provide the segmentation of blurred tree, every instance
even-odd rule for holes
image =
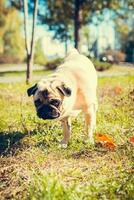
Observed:
[[[40,0],[40,4],[44,5],[45,10],[47,11],[45,13],[41,8],[39,12],[40,20],[43,23],[47,23],[49,27],[49,30],[53,30],[54,32],[54,38],[60,39],[62,42],[65,41],[70,40],[72,37],[72,29],[74,29],[74,46],[79,49],[80,31],[82,25],[85,25],[89,23],[92,23],[92,16],[97,15],[98,11],[100,13],[102,12],[104,8],[111,9],[114,11],[118,10],[121,6],[121,4],[122,0],[118,1],[119,0],[108,0],[110,1],[104,0],[67,0],[69,1],[63,0],[48,0],[44,1]],[[98,21],[99,20],[103,20],[102,15],[99,15]],[[127,0],[130,1],[132,0]]]
[[[36,23],[37,19],[38,1],[39,0],[10,0],[10,4],[16,8],[17,9],[24,13],[24,23],[25,41],[25,46],[27,58],[27,66],[26,81],[27,85],[31,80],[32,76],[32,70],[34,54],[35,38]],[[29,18],[31,19],[32,17],[32,29],[29,25]],[[29,34],[31,30],[31,37],[29,37]]]
[[[115,30],[118,42],[120,44],[119,47],[120,48],[122,52],[126,53],[126,61],[129,62],[134,62],[134,37],[133,33],[134,27],[134,17],[133,13],[134,9],[134,1],[130,0],[125,1],[125,0],[120,1],[121,5],[119,9],[116,11],[115,22]]]
[[[75,0],[74,3],[74,44],[75,48],[79,49],[80,50],[79,42],[80,40],[80,36],[79,32],[81,27],[82,19],[82,10],[80,8],[82,2],[79,0]]]
[[[128,24],[123,20],[119,20],[119,18],[116,22],[116,30],[119,36],[120,46],[121,50],[124,51],[125,51],[125,47],[127,40],[129,32],[130,31],[129,28]]]
[[[54,35],[53,37],[55,40],[55,38],[61,41],[61,42],[65,42],[65,47],[67,51],[68,41],[73,40],[74,40],[74,46],[80,49],[79,45],[80,35],[80,30],[84,24],[85,25],[86,25],[90,23],[93,23],[93,19],[94,15],[97,19],[97,23],[96,26],[98,26],[105,18],[105,10],[107,10],[112,13],[111,15],[111,19],[117,21],[123,18],[123,22],[121,26],[119,23],[115,23],[116,31],[117,32],[118,32],[120,36],[119,38],[120,42],[125,40],[130,31],[128,28],[126,20],[127,13],[134,8],[134,1],[132,0],[108,0],[110,1],[104,0],[67,0],[69,1],[63,0],[40,0],[39,2],[38,23],[44,24],[44,23],[48,25],[50,31],[53,31]],[[21,6],[20,0],[10,0],[15,7],[20,8]],[[34,0],[30,0],[29,2],[28,0],[29,6],[29,11],[30,13],[33,8],[34,4]],[[124,48],[124,44],[122,44],[122,48]],[[97,45],[97,41],[96,39],[96,43]]]
[[[42,42],[42,38],[39,38],[37,42],[36,43],[35,48],[34,61],[36,64],[45,65],[47,61],[47,59],[44,54],[43,49]]]
[[[8,56],[11,57],[12,56],[14,60],[22,61],[24,58],[24,40],[21,33],[21,25],[22,25],[20,17],[18,12],[15,8],[8,6],[6,6],[6,2],[3,0],[1,0],[0,3],[0,49],[1,59],[3,54],[5,58],[5,56],[8,57]]]
[[[27,85],[31,80],[32,76],[32,70],[34,54],[35,37],[35,33],[36,23],[37,14],[38,0],[34,0],[34,7],[33,14],[32,27],[31,40],[30,42],[29,35],[29,31],[28,18],[29,20],[28,11],[28,4],[27,0],[23,0],[24,16],[24,23],[25,39],[25,44],[27,56],[27,66],[26,81]]]
[[[86,25],[87,26],[83,26],[83,31],[82,29],[83,33],[83,37],[85,41],[86,46],[87,44],[88,53],[90,50],[90,31],[88,26]]]
[[[134,28],[128,35],[127,41],[125,45],[126,60],[127,62],[131,62],[134,63]]]
[[[48,26],[50,31],[54,31],[54,35],[53,38],[56,39],[60,40],[60,41],[65,43],[65,52],[67,52],[68,42],[70,40],[72,40],[72,36],[73,34],[72,30],[73,22],[73,11],[72,7],[73,3],[73,0],[67,0],[69,1],[63,0],[55,0],[57,1],[51,0],[47,0],[44,2],[45,1],[40,1],[40,6],[42,3],[42,9],[40,9],[39,14],[39,18],[40,22],[44,24],[44,21]]]

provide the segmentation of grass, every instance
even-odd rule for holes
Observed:
[[[125,76],[99,78],[98,96],[99,98],[99,109],[97,115],[97,128],[95,134],[98,133],[108,134],[113,139],[117,146],[115,150],[109,150],[97,145],[92,146],[84,142],[84,119],[81,114],[77,119],[72,119],[72,136],[68,147],[66,150],[58,148],[58,140],[62,138],[62,130],[59,122],[55,121],[44,121],[37,118],[35,112],[32,102],[32,99],[27,97],[26,92],[27,87],[24,82],[11,84],[0,84],[0,145],[0,151],[1,155],[0,162],[0,193],[1,199],[20,199],[43,200],[70,200],[123,199],[134,199],[134,178],[133,174],[134,170],[134,148],[133,144],[129,142],[129,138],[134,135],[134,98],[129,94],[134,88],[134,75],[127,75]]]

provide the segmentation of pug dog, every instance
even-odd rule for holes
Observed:
[[[97,76],[96,71],[92,62],[85,56],[81,54],[74,48],[67,56],[64,61],[57,69],[54,73],[45,77],[33,86],[27,90],[28,96],[33,95],[33,99],[37,114],[38,117],[44,120],[48,119],[51,120],[57,119],[60,120],[63,126],[63,138],[61,142],[61,147],[66,148],[70,137],[71,131],[71,127],[70,116],[76,116],[80,111],[84,112],[86,129],[86,134],[90,142],[94,144],[94,139],[93,134],[96,124],[96,113],[98,105],[96,92],[97,86]]]

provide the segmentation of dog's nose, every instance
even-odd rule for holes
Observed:
[[[60,116],[60,112],[57,110],[54,109],[54,108],[44,105],[46,106],[44,106],[37,110],[37,115],[39,118],[46,119],[54,119],[59,117]]]
[[[39,118],[43,118],[43,116],[41,112],[37,112],[37,115]]]

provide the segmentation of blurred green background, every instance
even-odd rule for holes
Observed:
[[[113,0],[107,1],[103,0],[87,0],[79,1],[67,0],[69,1],[62,0],[50,1],[44,0],[38,0],[37,24],[35,38],[35,46],[34,63],[49,68],[55,68],[66,54],[69,48],[75,45],[81,52],[93,59],[99,69],[102,64],[98,62],[118,63],[122,62],[133,63],[134,61],[134,3],[130,0]],[[1,0],[0,3],[0,63],[25,63],[26,59],[24,36],[23,7],[23,1],[19,0]],[[31,32],[32,13],[34,8],[34,0],[28,1],[29,25],[29,35]],[[76,34],[76,28],[78,33]]]

